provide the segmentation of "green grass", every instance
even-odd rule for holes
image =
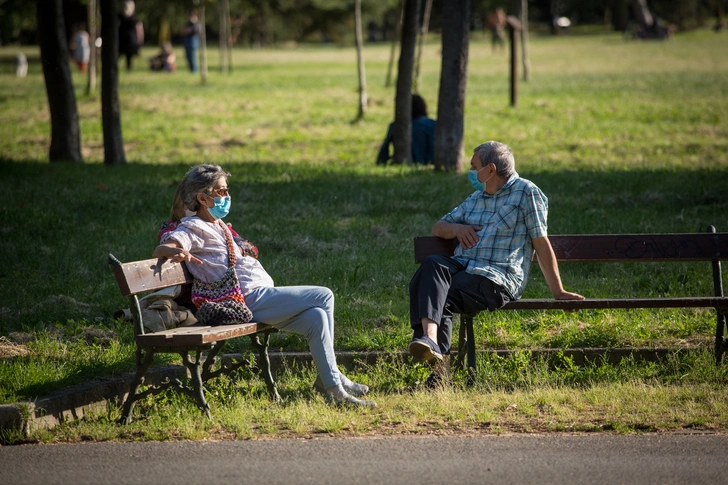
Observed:
[[[399,360],[381,361],[373,367],[358,365],[353,368],[351,376],[370,385],[374,390],[371,396],[380,405],[375,409],[363,410],[329,405],[310,387],[315,375],[310,368],[290,367],[280,373],[278,381],[283,401],[277,404],[270,403],[263,381],[244,372],[241,379],[231,380],[224,378],[211,385],[207,393],[214,419],[206,420],[190,399],[171,392],[140,401],[135,411],[136,420],[128,426],[118,426],[119,408],[114,405],[49,430],[36,429],[27,436],[6,432],[0,438],[4,443],[133,440],[265,439],[270,437],[309,438],[320,436],[417,435],[440,435],[521,432],[683,432],[697,429],[723,433],[728,425],[727,368],[715,368],[710,351],[676,352],[660,364],[627,360],[617,365],[598,363],[576,366],[563,356],[549,362],[544,359],[530,359],[527,351],[508,358],[484,357],[479,364],[483,370],[473,388],[465,388],[460,375],[455,386],[427,392],[421,383],[429,371],[423,364],[411,365]]]
[[[260,259],[277,284],[320,284],[336,292],[336,347],[340,350],[403,350],[410,339],[407,286],[413,271],[412,236],[428,234],[433,223],[472,191],[464,174],[434,173],[430,168],[376,167],[373,160],[393,114],[393,88],[383,87],[390,48],[382,45],[365,48],[370,108],[363,122],[351,123],[356,114],[356,60],[353,48],[306,47],[290,50],[236,50],[232,75],[217,73],[216,52],[211,52],[208,83],[182,70],[171,75],[147,72],[142,58],[133,73],[120,72],[120,97],[127,166],[104,167],[99,94],[84,95],[85,79],[74,71],[85,164],[48,164],[49,116],[37,50],[26,49],[31,63],[29,77],[20,80],[11,75],[12,48],[0,48],[0,188],[6,199],[0,210],[0,334],[27,345],[30,355],[0,360],[0,402],[34,398],[46,391],[129,370],[133,349],[130,330],[111,316],[126,305],[105,261],[109,251],[125,262],[150,257],[160,223],[166,219],[177,183],[190,166],[204,162],[220,163],[229,171],[233,205],[228,221],[261,249]],[[518,173],[540,185],[550,200],[549,229],[551,234],[703,231],[709,223],[728,231],[728,68],[723,37],[706,30],[677,35],[672,42],[625,42],[616,34],[531,39],[532,80],[520,83],[518,108],[509,107],[508,57],[491,54],[488,42],[477,37],[471,44],[465,127],[465,151],[490,138],[505,142],[514,148]],[[688,309],[655,311],[505,312],[481,315],[476,323],[477,348],[670,346],[710,348],[714,324],[713,311]],[[712,295],[711,267],[704,264],[561,265],[565,287],[591,297]],[[424,53],[421,92],[436,116],[440,47],[433,36]],[[549,297],[548,289],[538,269],[533,271],[525,297]],[[286,350],[304,350],[306,342],[295,336],[278,335],[272,346]],[[87,336],[103,330],[103,342]],[[385,410],[389,394],[378,394]],[[392,392],[405,383],[394,381]]]

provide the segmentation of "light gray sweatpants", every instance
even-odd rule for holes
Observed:
[[[317,286],[285,286],[258,288],[245,295],[245,302],[253,314],[253,321],[270,325],[281,331],[303,335],[307,340],[313,359],[325,388],[341,384],[334,351],[334,294],[329,288]]]

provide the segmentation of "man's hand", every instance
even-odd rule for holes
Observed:
[[[465,249],[469,249],[473,247],[477,244],[478,240],[477,232],[481,230],[483,226],[461,225],[456,225],[456,227],[454,228],[456,236],[460,245]]]
[[[447,222],[443,220],[439,220],[434,226],[432,231],[432,235],[447,239],[451,239],[456,238],[461,246],[466,249],[474,247],[477,243],[479,238],[478,237],[477,232],[481,230],[483,226],[466,225]]]
[[[553,296],[557,300],[583,300],[586,298],[585,297],[579,294],[563,290],[560,294]]]

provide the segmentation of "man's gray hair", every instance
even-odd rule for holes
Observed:
[[[198,193],[203,193],[207,195],[211,195],[214,188],[220,178],[225,177],[229,177],[230,173],[226,172],[223,168],[218,165],[208,164],[203,164],[191,168],[186,174],[180,184],[180,188],[184,203],[188,209],[195,212],[199,210],[200,204],[196,197]]]
[[[503,178],[509,178],[515,171],[515,161],[512,151],[510,147],[502,143],[494,141],[489,141],[477,146],[472,153],[477,154],[478,158],[483,166],[493,163],[496,167],[497,175]]]

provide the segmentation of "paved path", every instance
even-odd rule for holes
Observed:
[[[369,485],[484,484],[488,483],[509,484],[727,484],[728,435],[644,435],[628,436],[594,434],[590,435],[508,435],[504,436],[384,438],[200,442],[95,443],[64,445],[31,445],[0,448],[0,484],[152,484],[156,485],[229,484],[266,484]]]

